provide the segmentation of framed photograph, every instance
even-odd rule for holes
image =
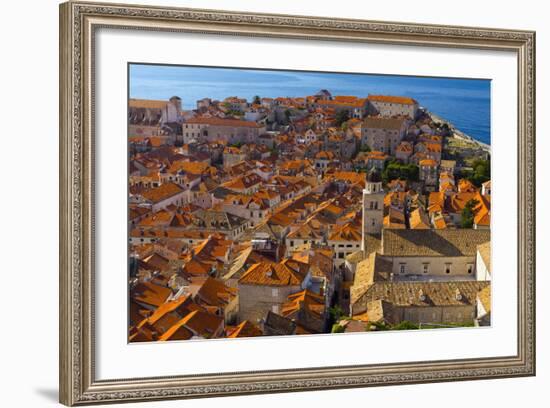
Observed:
[[[525,31],[142,6],[68,2],[60,6],[60,398],[65,405],[200,397],[525,376],[535,375],[535,32]]]

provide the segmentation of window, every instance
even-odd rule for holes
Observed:
[[[343,259],[344,257],[344,253],[339,253],[338,256],[339,259]]]
[[[294,242],[292,239],[290,242],[290,246],[293,247],[294,246]]]
[[[278,297],[279,293],[279,292],[278,288],[273,288],[272,291],[272,297]]]
[[[277,305],[273,305],[272,308],[272,312],[274,313],[278,313],[279,311],[279,306]]]
[[[428,273],[429,269],[429,264],[425,263],[427,264],[423,264],[423,273],[426,273],[424,274]]]
[[[375,219],[373,219],[372,222],[372,226],[375,226]]]
[[[406,264],[400,264],[400,273],[403,273],[401,274],[405,273],[406,269]]]
[[[451,264],[445,264],[445,272],[446,274],[450,274],[451,272]]]
[[[473,270],[473,265],[471,264],[469,264],[467,270],[468,270],[468,274],[472,274]]]

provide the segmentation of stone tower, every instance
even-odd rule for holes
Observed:
[[[382,180],[379,171],[373,168],[367,173],[365,189],[363,190],[362,227],[362,233],[363,237],[362,244],[362,250],[365,251],[365,238],[367,234],[381,234],[383,223],[383,206],[385,194],[382,188]]]

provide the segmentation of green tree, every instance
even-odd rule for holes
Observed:
[[[368,330],[375,331],[386,331],[391,329],[391,327],[389,325],[382,321],[383,322],[370,322],[370,324]]]
[[[409,321],[407,321],[405,320],[396,325],[391,328],[394,330],[414,330],[419,329],[419,326]]]
[[[342,126],[342,124],[349,120],[349,114],[347,110],[341,110],[336,113],[335,118],[336,122],[336,126],[338,127]]]
[[[471,228],[473,227],[474,219],[474,209],[479,203],[480,202],[474,199],[470,199],[466,204],[463,209],[461,213],[461,227],[464,228]]]
[[[464,177],[473,183],[475,186],[479,187],[486,181],[490,180],[491,176],[491,167],[490,160],[486,160],[479,158],[472,162],[472,170],[465,173]]]
[[[339,325],[340,324],[333,324],[332,326],[331,333],[343,333],[344,331],[344,327]]]
[[[329,315],[332,321],[334,322],[338,322],[344,315],[345,314],[343,309],[338,305],[334,305],[336,306],[329,308]]]
[[[412,181],[417,181],[419,176],[419,170],[417,165],[411,164],[403,164],[395,160],[390,162],[386,162],[385,167],[382,173],[382,178],[383,182],[387,184],[390,180],[398,179]]]

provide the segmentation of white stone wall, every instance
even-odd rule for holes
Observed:
[[[491,274],[485,263],[482,258],[479,252],[477,252],[476,257],[476,279],[479,281],[490,281],[491,279]]]
[[[380,188],[375,186],[376,190],[373,190],[371,185],[368,182],[366,188],[363,192],[363,206],[362,210],[363,218],[363,237],[366,234],[377,234],[381,232],[383,225],[383,206],[385,193]]]
[[[173,204],[177,206],[181,206],[187,203],[187,191],[185,190],[166,199],[152,205],[152,211],[155,212],[159,211],[162,209],[164,209],[170,205]]]
[[[361,241],[337,241],[329,240],[328,245],[333,248],[334,252],[333,258],[335,267],[338,268],[345,264],[345,257],[350,254],[355,252],[361,249]]]

